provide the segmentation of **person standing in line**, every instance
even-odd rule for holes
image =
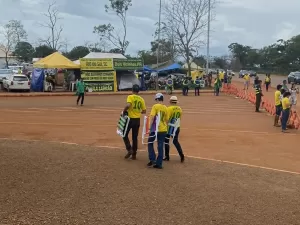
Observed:
[[[224,81],[224,71],[222,71],[219,73],[219,78],[220,78],[222,85]]]
[[[232,78],[231,72],[229,75],[228,73],[227,82],[228,82],[227,85],[229,88],[231,86]]]
[[[270,74],[266,74],[265,83],[266,91],[268,92],[270,84],[271,84],[271,81]]]
[[[250,77],[248,73],[246,73],[243,78],[244,78],[245,82],[244,80],[244,90],[248,90],[250,82]]]
[[[282,89],[284,89],[286,93],[287,91],[288,93],[289,89],[287,86],[287,81],[285,80],[283,80]]]
[[[164,152],[164,145],[165,139],[167,132],[169,117],[167,107],[163,104],[164,98],[163,94],[158,92],[155,96],[155,98],[156,104],[153,105],[151,110],[150,117],[150,126],[148,144],[148,152],[149,162],[147,165],[148,167],[152,167],[152,166],[157,169],[163,169],[162,165]],[[156,126],[156,119],[159,114],[160,118],[160,121],[158,121],[157,142],[158,155],[157,158],[154,150],[155,132],[152,127]]]
[[[174,137],[171,137],[170,134],[167,134],[165,140],[165,158],[162,160],[167,161],[171,160],[170,159],[169,150],[170,152],[170,146],[169,141],[170,143],[170,138],[173,138],[173,143],[176,148],[179,155],[182,163],[184,162],[184,156],[181,145],[180,145],[179,141],[180,125],[179,126],[177,129]],[[173,123],[177,121],[179,118],[181,122],[182,114],[182,108],[177,105],[178,101],[178,99],[176,96],[172,96],[170,99],[170,104],[172,105],[168,107],[169,123]]]
[[[277,90],[275,92],[275,106],[276,112],[274,121],[274,125],[275,127],[279,127],[279,120],[282,110],[282,106],[280,96],[281,96],[281,92],[280,91],[282,87],[282,85],[277,85]]]
[[[172,94],[174,83],[173,85],[173,80],[171,74],[166,81],[166,93],[168,94]]]
[[[292,83],[291,87],[289,91],[291,94],[290,98],[291,108],[292,110],[296,110],[297,100],[297,95],[299,94],[299,90],[300,89],[296,88],[295,83]]]
[[[287,124],[289,119],[290,111],[290,104],[291,106],[289,98],[291,94],[290,92],[286,92],[283,94],[282,105],[282,121],[281,119],[282,127],[282,132],[285,133],[287,132]]]
[[[261,112],[259,111],[262,98],[262,95],[263,97],[261,86],[262,82],[263,81],[259,80],[257,85],[255,86],[256,102],[256,108],[255,112]]]
[[[132,88],[132,94],[127,97],[127,102],[125,107],[123,110],[123,115],[127,115],[130,119],[128,126],[127,131],[123,139],[127,152],[126,156],[125,154],[125,159],[127,159],[131,157],[132,160],[136,160],[136,156],[138,147],[138,136],[139,132],[140,122],[141,115],[146,113],[146,107],[144,99],[140,96],[138,94],[140,89],[139,85],[135,84]],[[131,144],[128,137],[130,130],[132,130],[132,146]]]
[[[78,106],[79,102],[81,98],[81,106],[83,106],[85,95],[85,83],[84,83],[82,78],[77,82],[76,87],[78,97],[77,100],[77,104]]]
[[[200,80],[198,76],[197,76],[194,82],[195,88],[195,96],[200,96]]]

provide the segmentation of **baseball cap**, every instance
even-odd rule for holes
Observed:
[[[171,96],[170,101],[175,102],[179,101],[177,100],[179,99],[175,96]]]
[[[157,93],[155,96],[155,100],[159,99],[163,99],[163,97],[164,97],[162,93]]]

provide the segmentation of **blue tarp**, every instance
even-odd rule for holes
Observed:
[[[42,69],[35,68],[32,73],[31,86],[31,90],[35,92],[42,92],[44,87],[44,70]]]
[[[143,71],[151,72],[156,71],[147,66],[144,66],[143,69]]]
[[[182,66],[177,63],[175,63],[165,68],[158,70],[158,72],[162,72],[172,70],[180,69],[181,67]]]

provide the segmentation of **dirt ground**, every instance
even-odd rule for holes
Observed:
[[[140,153],[136,162],[128,162],[123,159],[125,152],[122,140],[116,133],[116,123],[127,96],[87,96],[84,107],[76,106],[74,97],[46,97],[0,98],[0,137],[19,140],[40,140],[36,142],[1,140],[0,149],[0,224],[151,224],[155,223],[176,224],[300,224],[299,206],[300,202],[300,173],[299,136],[298,131],[292,131],[288,134],[282,134],[279,128],[273,128],[273,118],[265,113],[254,113],[254,106],[245,101],[229,96],[216,97],[211,94],[206,94],[199,97],[190,96],[186,97],[179,96],[179,100],[184,112],[180,141],[188,158],[184,164],[180,164],[173,146],[171,161],[164,164],[164,169],[160,171],[145,168],[147,161],[146,146],[139,145]],[[144,96],[149,110],[154,101],[152,96]],[[54,142],[76,143],[80,145],[60,144]]]

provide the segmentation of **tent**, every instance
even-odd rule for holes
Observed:
[[[144,66],[143,69],[143,71],[150,72],[156,71],[147,66]]]
[[[44,88],[44,79],[45,73],[44,75],[44,71],[45,70],[36,68],[32,71],[31,84],[31,90],[37,92],[42,92]]]
[[[33,64],[34,68],[44,68],[42,69],[54,68],[73,69],[79,69],[80,67],[81,66],[74,63],[70,60],[65,57],[59,53],[57,52],[54,53],[44,58]]]
[[[90,52],[89,54],[82,58],[93,59],[127,59],[124,55],[117,53],[110,53],[94,52]]]
[[[175,63],[165,68],[158,70],[158,72],[162,72],[172,70],[180,69],[181,67],[182,66],[177,63]]]
[[[201,66],[198,66],[195,62],[191,62],[191,69],[194,70],[198,70],[202,71],[203,70]],[[183,68],[188,69],[188,65],[186,62],[183,66]]]

